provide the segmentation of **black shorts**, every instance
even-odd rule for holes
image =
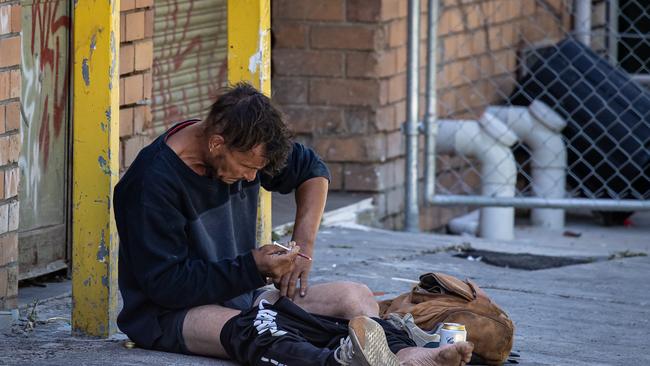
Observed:
[[[158,320],[163,334],[153,342],[152,349],[160,351],[192,355],[193,353],[188,350],[185,344],[182,331],[185,318],[190,308],[170,311],[159,316]],[[220,304],[222,306],[243,311],[253,307],[256,299],[263,293],[267,291],[266,289],[258,289],[244,294]]]

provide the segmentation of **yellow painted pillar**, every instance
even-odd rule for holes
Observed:
[[[228,0],[228,81],[232,84],[241,81],[247,81],[267,95],[271,96],[270,64],[271,60],[270,37],[270,0]],[[271,232],[272,228],[271,215],[271,193],[260,188],[260,198],[258,206],[257,233],[257,240],[259,244],[267,244],[271,242]]]
[[[72,333],[94,336],[106,337],[116,332],[117,296],[117,268],[118,240],[112,205],[113,188],[119,177],[119,90],[118,55],[120,35],[119,30],[119,0],[76,0],[73,7],[73,40],[74,44],[73,81],[73,107],[72,122],[73,126],[72,193],[72,295],[73,299],[72,318]]]

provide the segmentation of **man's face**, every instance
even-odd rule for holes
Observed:
[[[244,179],[248,181],[253,181],[256,177],[258,171],[266,166],[267,160],[264,156],[264,147],[261,145],[257,145],[252,149],[246,152],[242,152],[231,149],[223,144],[217,153],[212,158],[210,164],[217,177],[226,184],[232,184],[239,180]]]

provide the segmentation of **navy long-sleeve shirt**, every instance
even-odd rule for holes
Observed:
[[[223,302],[264,285],[265,280],[258,271],[251,252],[255,247],[256,218],[259,187],[286,194],[292,191],[305,181],[314,177],[330,177],[327,167],[313,151],[298,143],[294,143],[285,168],[273,178],[260,173],[253,182],[239,181],[230,185],[215,179],[199,175],[183,162],[165,142],[168,131],[142,150],[115,188],[114,197],[115,216],[120,239],[119,262],[119,287],[125,304],[118,317],[118,327],[137,343],[148,347],[162,334],[157,317],[172,310]]]

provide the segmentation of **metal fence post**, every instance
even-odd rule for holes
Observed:
[[[591,0],[576,0],[575,7],[576,5],[575,22],[575,30],[577,39],[585,45],[589,46],[591,41]]]
[[[427,51],[426,92],[426,109],[424,121],[425,123],[425,156],[424,173],[425,185],[424,194],[427,202],[431,201],[435,193],[436,167],[435,148],[435,140],[437,132],[437,92],[436,88],[437,82],[437,35],[439,0],[429,0],[428,4],[429,10],[428,14]]]
[[[411,232],[415,232],[419,231],[418,182],[417,160],[418,148],[418,101],[419,39],[420,5],[419,0],[409,0],[408,23],[407,70],[407,119],[405,127],[406,143],[406,175],[405,204],[406,209],[405,216],[405,230]]]

